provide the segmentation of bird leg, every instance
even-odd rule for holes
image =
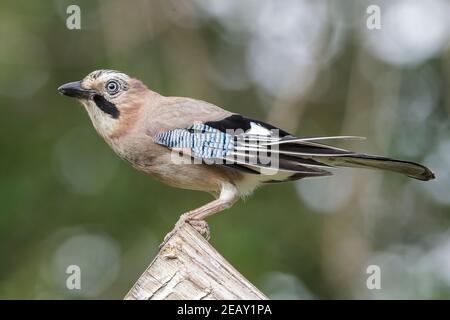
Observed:
[[[214,214],[229,208],[235,203],[238,198],[238,194],[237,189],[232,185],[228,184],[224,186],[223,185],[219,198],[198,208],[181,215],[173,230],[167,234],[159,248],[161,249],[168,241],[185,223],[189,223],[193,227],[209,241],[210,237],[210,227],[204,219]]]

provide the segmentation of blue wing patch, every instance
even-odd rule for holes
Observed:
[[[154,139],[155,143],[166,146],[170,148],[186,148],[190,149],[194,157],[205,159],[216,158],[224,158],[234,150],[233,136],[205,124],[197,124],[187,128],[170,130],[157,134]]]

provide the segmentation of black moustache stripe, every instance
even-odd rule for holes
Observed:
[[[112,116],[112,117],[116,119],[120,116],[120,112],[115,105],[104,98],[103,96],[99,95],[94,95],[94,96],[93,100],[98,108],[104,112]]]

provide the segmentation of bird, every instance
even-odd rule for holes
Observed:
[[[62,85],[57,89],[63,95],[77,99],[85,108],[95,129],[117,155],[135,168],[172,187],[202,191],[212,194],[214,198],[211,202],[182,214],[171,232],[165,238],[163,244],[185,223],[189,223],[209,241],[210,229],[205,219],[232,206],[238,199],[247,197],[258,187],[265,184],[286,182],[306,178],[328,176],[332,174],[329,168],[346,167],[377,169],[403,174],[411,178],[426,181],[436,178],[434,173],[425,166],[414,162],[355,152],[333,146],[330,142],[362,138],[353,136],[299,137],[270,124],[228,111],[211,103],[186,97],[166,97],[148,88],[143,82],[120,71],[102,69],[91,72],[81,80]]]

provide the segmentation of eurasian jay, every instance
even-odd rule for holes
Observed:
[[[140,81],[121,72],[110,70],[99,70],[91,73],[82,80],[65,84],[57,88],[61,94],[78,99],[87,111],[96,130],[116,153],[134,167],[173,187],[209,192],[215,196],[216,200],[182,215],[176,227],[188,222],[209,238],[209,228],[204,219],[213,214],[231,207],[238,198],[251,194],[261,184],[291,181],[304,178],[330,175],[328,167],[353,167],[379,169],[400,173],[423,181],[434,179],[434,173],[425,166],[412,162],[353,152],[323,144],[325,140],[348,139],[358,137],[342,136],[311,138],[300,138],[266,123],[227,111],[213,104],[185,97],[165,97],[149,89]]]

